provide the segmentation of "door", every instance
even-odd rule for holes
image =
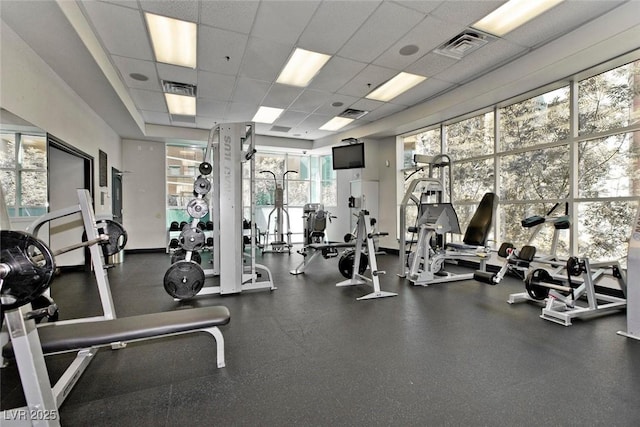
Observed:
[[[112,180],[112,210],[113,220],[121,224],[123,220],[122,215],[122,172],[112,167],[112,174],[111,172]]]

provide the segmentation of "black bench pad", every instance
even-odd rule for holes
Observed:
[[[205,329],[228,324],[230,320],[230,314],[228,308],[224,306],[213,306],[141,315],[102,321],[61,325],[54,325],[37,328],[44,354],[51,353],[69,351],[96,346],[102,346],[117,342],[124,342]],[[3,350],[3,354],[8,353],[12,356],[13,350],[9,344]]]
[[[345,243],[341,242],[337,242],[333,243],[314,243],[307,245],[307,248],[310,248],[315,250],[319,250],[331,248],[355,248],[355,242],[352,243],[350,242]]]

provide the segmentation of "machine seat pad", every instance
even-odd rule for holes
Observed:
[[[101,321],[61,325],[46,326],[38,328],[38,332],[44,354],[50,353],[70,351],[97,346],[104,346],[112,343],[132,341],[200,330],[228,324],[230,320],[230,314],[228,308],[224,306],[212,306],[159,313],[147,314]],[[8,358],[13,357],[13,350],[10,343],[3,350],[3,355]]]
[[[333,243],[314,243],[307,245],[307,248],[310,248],[316,250],[321,250],[327,248],[354,248],[355,246],[355,242],[352,243],[348,242],[347,243],[343,242],[335,242]]]
[[[465,243],[455,243],[451,242],[453,243],[447,243],[445,247],[457,250],[476,250],[480,248],[482,248],[482,246],[463,244]]]

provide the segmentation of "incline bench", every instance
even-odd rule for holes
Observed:
[[[101,321],[59,325],[52,324],[36,328],[33,321],[24,322],[22,309],[5,313],[12,341],[3,348],[3,357],[15,357],[20,373],[28,409],[37,407],[55,414],[99,348],[105,346],[120,347],[129,342],[140,341],[195,332],[206,332],[212,335],[216,341],[217,351],[217,368],[225,367],[224,346],[224,339],[218,327],[230,323],[230,312],[225,306],[213,306],[134,316]],[[55,385],[51,388],[44,360],[44,354],[64,353],[78,350],[78,355]],[[9,421],[12,414],[18,414],[15,409],[5,411],[2,415],[3,421]],[[57,415],[54,423],[44,425],[60,425]]]

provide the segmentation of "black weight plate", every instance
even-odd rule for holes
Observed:
[[[49,248],[41,241],[35,237],[25,232],[18,231],[2,230],[0,234],[0,263],[6,264],[11,269],[3,280],[0,298],[3,310],[14,309],[31,302],[40,295],[49,287],[55,271],[55,263],[53,255]],[[41,255],[37,261],[33,259]]]
[[[344,277],[349,279],[352,278],[353,272],[353,267],[355,260],[355,250],[346,250],[340,258],[338,263],[338,267],[340,272]],[[368,266],[368,257],[365,253],[361,253],[359,266],[358,270],[358,274],[363,274]]]
[[[545,282],[552,282],[552,278],[550,274],[547,270],[543,269],[536,269],[529,274],[525,280],[525,287],[528,294],[535,300],[542,300],[546,299],[549,293],[549,288],[540,284],[540,283]]]
[[[211,187],[211,183],[206,177],[202,176],[199,176],[194,183],[194,193],[201,195],[205,195],[206,194],[210,191]]]
[[[195,262],[182,260],[172,264],[165,274],[163,282],[166,292],[173,297],[177,299],[186,299],[194,297],[204,287],[205,276],[204,272],[200,266]]]
[[[172,254],[171,259],[171,263],[173,264],[186,258],[186,251],[182,249],[178,249]],[[197,252],[192,252],[191,255],[191,261],[193,261],[199,264],[201,264],[201,255]]]
[[[203,175],[209,175],[212,171],[212,166],[210,163],[206,162],[202,162],[199,166],[199,172]]]
[[[121,224],[111,220],[100,220],[96,222],[99,233],[108,235],[109,237],[108,241],[101,243],[101,245],[106,256],[114,255],[121,251],[125,246],[128,240],[128,236],[126,231]]]
[[[203,248],[205,244],[205,236],[204,232],[200,229],[196,227],[195,228],[185,227],[182,231],[180,235],[179,240],[181,247],[186,251],[195,251],[199,250]]]

